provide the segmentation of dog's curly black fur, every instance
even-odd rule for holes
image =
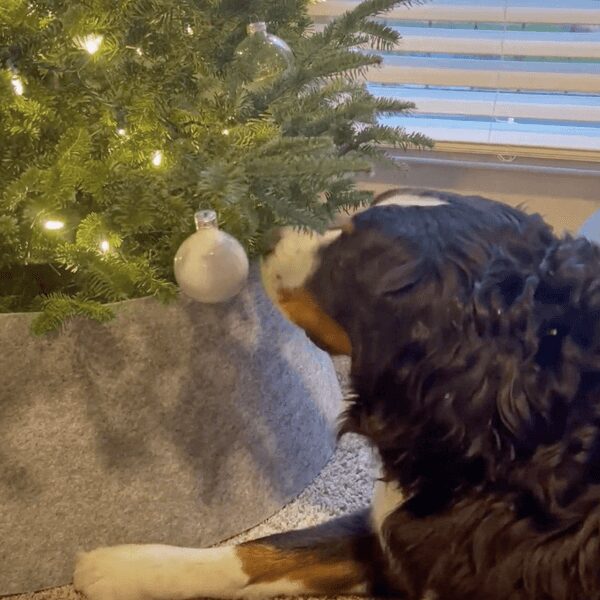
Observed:
[[[413,207],[384,206],[363,213],[353,219],[353,232],[342,236],[322,252],[320,267],[308,284],[324,310],[348,332],[353,347],[352,376],[357,396],[346,414],[342,430],[366,435],[381,453],[385,479],[398,482],[408,496],[404,506],[386,519],[383,533],[392,567],[395,589],[412,600],[433,588],[442,600],[588,600],[600,598],[600,249],[586,240],[555,236],[541,218],[484,199],[441,195],[448,205],[431,210]]]

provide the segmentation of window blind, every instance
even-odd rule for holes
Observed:
[[[411,100],[417,105],[414,114],[385,117],[385,123],[424,133],[436,140],[438,150],[520,155],[600,161],[600,0],[433,0],[425,4],[401,5],[386,15],[385,22],[397,30],[403,38],[393,52],[384,53],[382,66],[368,70],[368,86],[374,95]],[[312,5],[311,12],[317,28],[322,27],[328,20],[354,7],[358,0],[326,0]]]

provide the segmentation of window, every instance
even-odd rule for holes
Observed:
[[[385,119],[387,123],[422,132],[436,140],[436,150],[443,151],[591,161],[600,161],[600,0],[434,0],[429,3],[398,7],[386,16],[385,22],[397,29],[403,38],[395,51],[385,54],[382,67],[368,71],[369,86],[373,94],[412,100],[418,108],[411,116],[392,116]],[[311,12],[317,26],[357,4],[355,0],[326,0],[311,6]]]

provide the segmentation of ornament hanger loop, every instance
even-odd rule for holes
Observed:
[[[258,22],[254,22],[247,25],[247,33],[249,34],[253,34],[259,32],[265,32],[267,31],[267,27],[265,22],[261,21],[256,21]]]
[[[196,227],[198,229],[202,228],[213,227],[217,225],[217,213],[213,210],[199,210],[194,215]]]

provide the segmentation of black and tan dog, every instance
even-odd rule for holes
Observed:
[[[351,355],[355,396],[343,419],[342,430],[364,434],[378,452],[382,466],[371,509],[312,529],[286,533],[235,546],[207,549],[190,549],[151,545],[132,545],[98,549],[79,557],[73,583],[92,600],[122,600],[263,597],[279,595],[354,594],[389,595],[410,600],[600,600],[600,249],[583,239],[557,238],[541,219],[491,201],[435,192],[396,190],[337,230],[316,237],[286,230],[262,267],[266,289],[285,314],[304,329],[317,344],[331,352]]]

